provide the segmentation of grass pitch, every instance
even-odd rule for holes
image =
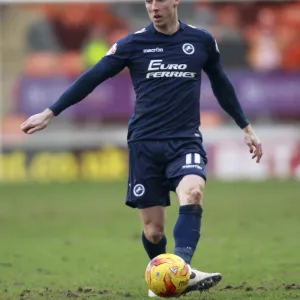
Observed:
[[[36,184],[32,183],[0,185],[0,299],[43,299],[63,300],[68,299],[101,299],[105,300],[118,299],[147,299],[147,289],[144,279],[144,273],[148,260],[141,243],[141,226],[137,211],[124,206],[126,183],[88,183],[81,182],[66,184]],[[224,278],[218,286],[205,293],[194,292],[182,299],[229,300],[249,299],[285,300],[300,299],[300,183],[289,181],[248,182],[223,183],[209,180],[205,194],[201,238],[192,265],[201,270],[209,272],[221,272]],[[173,252],[173,243],[172,230],[178,214],[178,208],[174,196],[172,206],[168,210],[168,251]]]

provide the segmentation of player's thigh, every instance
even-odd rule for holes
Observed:
[[[139,142],[133,143],[129,146],[129,176],[127,194],[126,205],[135,208],[144,209],[158,206],[162,206],[162,207],[170,205],[169,190],[169,183],[165,176],[164,165],[156,161],[156,153],[151,148],[151,142]]]
[[[166,171],[166,175],[171,185],[171,189],[177,193],[180,205],[195,204],[202,204],[203,195],[206,179],[206,165],[207,161],[206,154],[200,141],[177,141],[172,144],[172,149],[178,153],[168,166]]]
[[[154,206],[149,208],[139,209],[140,216],[143,225],[143,229],[146,236],[150,241],[157,242],[163,237],[166,219],[166,212],[165,207],[161,206]]]
[[[203,195],[206,181],[202,177],[198,175],[190,174],[191,175],[187,175],[183,176],[178,185],[176,188],[176,193],[178,197],[178,200],[181,206],[184,205],[189,205],[198,204],[202,205],[203,199]]]

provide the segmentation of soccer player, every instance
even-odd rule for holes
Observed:
[[[261,161],[262,153],[261,142],[253,130],[240,105],[232,85],[224,71],[220,59],[220,55],[216,41],[208,31],[185,24],[179,20],[177,10],[180,0],[145,0],[146,9],[152,22],[148,26],[117,41],[105,56],[94,66],[78,78],[60,97],[55,103],[40,113],[32,116],[21,125],[21,129],[27,134],[31,134],[46,127],[50,120],[72,105],[82,100],[104,81],[114,76],[126,67],[129,68],[136,95],[135,109],[128,126],[129,173],[128,188],[126,203],[129,207],[138,208],[143,225],[142,242],[150,259],[166,251],[167,240],[164,233],[166,215],[165,208],[170,205],[169,191],[177,192],[179,205],[179,216],[174,228],[175,254],[181,257],[190,265],[192,257],[196,249],[200,236],[203,191],[205,186],[207,157],[202,144],[202,136],[200,130],[199,102],[202,70],[206,73],[210,80],[213,92],[221,106],[244,132],[244,140],[257,163]],[[221,274],[201,272],[190,267],[190,279],[186,292],[197,290],[206,290],[221,281]],[[155,296],[150,290],[148,296]]]

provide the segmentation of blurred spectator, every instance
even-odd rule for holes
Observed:
[[[282,52],[282,68],[286,70],[292,71],[300,69],[300,34],[299,36],[300,28],[300,2],[293,2],[295,3],[288,4],[281,7],[278,21],[279,27],[278,37],[280,44],[280,49]]]
[[[93,3],[95,4],[90,4],[89,21],[90,22],[92,26],[96,26],[97,27],[101,26],[107,33],[115,30],[128,28],[127,27],[127,18],[126,20],[122,17],[118,16],[112,12],[111,8],[112,4],[106,3],[96,3],[98,4]]]
[[[101,27],[97,26],[92,29],[90,35],[85,44],[83,48],[83,55],[86,66],[89,68],[97,63],[108,51],[110,47],[107,42],[106,39],[106,32]]]
[[[44,13],[29,26],[27,39],[30,52],[59,52],[80,51],[84,50],[86,58],[89,60],[88,65],[94,64],[95,60],[91,55],[96,56],[96,52],[99,52],[98,57],[102,57],[108,50],[109,46],[106,40],[107,35],[116,30],[127,27],[123,20],[115,16],[110,12],[108,4],[97,4],[70,3],[66,4],[44,4],[32,7]]]
[[[231,41],[240,42],[244,40],[243,34],[241,30],[241,25],[239,11],[237,5],[223,5],[217,10],[215,22],[213,30],[216,37],[219,41]]]
[[[244,1],[238,4],[240,5],[238,5],[240,16],[240,20],[241,30],[244,30],[244,28],[253,23],[256,22],[257,12],[257,2],[251,1]],[[244,31],[243,33],[244,37],[245,37]]]
[[[277,34],[276,14],[275,10],[268,7],[263,7],[258,11],[257,16],[256,22],[247,28],[246,32],[250,48],[248,55],[249,63],[255,70],[264,71],[277,70],[281,65],[281,57],[276,32]]]
[[[89,23],[89,6],[74,3],[71,5],[67,5],[60,13],[56,18],[51,18],[51,26],[56,37],[63,51],[80,51],[89,35],[91,27]]]
[[[216,12],[215,21],[212,28],[212,32],[216,39],[218,44],[224,65],[228,66],[237,67],[242,67],[246,65],[246,60],[245,60],[247,48],[242,29],[241,24],[241,18],[239,8],[239,6],[230,4],[218,4]]]
[[[199,28],[203,28],[209,30],[210,30],[211,27],[215,20],[215,16],[216,12],[213,8],[212,4],[211,3],[203,2],[198,2],[196,5],[196,19],[195,26]]]
[[[28,50],[31,52],[60,52],[62,49],[54,33],[51,25],[51,21],[56,17],[53,10],[48,9],[43,16],[39,19],[30,24],[27,35],[27,40]]]

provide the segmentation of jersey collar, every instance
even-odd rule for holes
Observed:
[[[155,28],[153,23],[152,23],[146,28],[149,30],[154,33],[158,33],[158,32]],[[184,30],[186,26],[187,25],[182,22],[183,21],[178,20],[180,25],[180,26],[179,30]]]

